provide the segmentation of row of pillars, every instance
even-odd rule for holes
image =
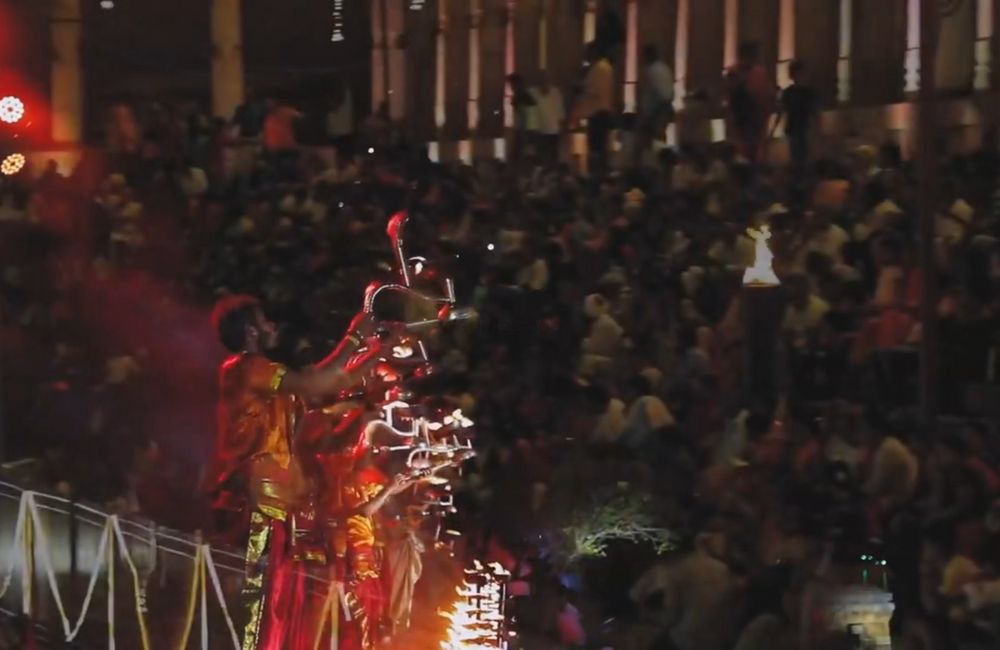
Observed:
[[[556,71],[555,82],[565,86],[577,69],[563,61],[554,67],[555,60],[582,54],[582,44],[594,39],[601,3],[595,0],[580,2],[565,0],[370,0],[372,56],[372,107],[385,104],[393,119],[406,122],[433,103],[431,122],[439,130],[452,118],[448,113],[455,105],[450,86],[461,85],[466,95],[463,99],[464,127],[474,132],[487,111],[499,113],[501,103],[507,126],[510,119],[509,98],[499,75],[482,76],[483,61],[501,56],[503,75],[527,70]],[[788,84],[788,65],[806,45],[816,52],[816,45],[797,43],[797,18],[822,10],[833,21],[820,21],[824,29],[837,33],[828,46],[836,51],[834,92],[837,102],[852,102],[851,72],[855,67],[854,12],[871,9],[864,0],[837,0],[831,16],[830,3],[822,0],[619,0],[614,4],[626,27],[626,43],[620,76],[622,109],[629,111],[635,107],[639,46],[657,35],[669,48],[676,79],[675,95],[678,109],[684,109],[684,98],[691,89],[719,83],[720,71],[735,62],[739,41],[760,33],[777,42],[759,43],[775,65],[775,76],[780,85]],[[81,67],[82,0],[53,0],[51,12],[52,65],[51,76],[52,138],[57,143],[79,143],[83,129],[83,75]],[[212,51],[212,102],[214,114],[229,117],[244,98],[241,0],[210,0]],[[982,91],[993,86],[995,0],[963,0],[975,3],[975,43],[969,47],[975,68],[975,88]],[[906,93],[918,93],[921,82],[921,0],[877,0],[887,6],[892,3],[904,8],[906,25],[902,76]],[[427,12],[435,28],[423,53],[417,49],[414,16]],[[505,11],[502,42],[492,33],[487,47],[484,29],[498,29],[495,23],[485,26],[483,20]],[[575,12],[579,33],[566,33],[561,27],[575,23],[566,17]],[[456,66],[465,78],[458,84],[454,78]],[[768,27],[746,25],[763,21],[775,21]],[[467,18],[459,23],[452,15]],[[660,35],[665,29],[673,38]]]
[[[81,58],[81,41],[83,34],[82,0],[53,0],[50,12],[50,28],[52,52],[50,87],[51,135],[53,142],[64,145],[74,145],[81,142],[83,133],[84,103],[84,77]],[[211,0],[212,74],[212,96],[213,114],[230,118],[244,98],[244,74],[243,70],[241,0]]]
[[[921,86],[921,0],[878,0],[878,4],[865,0],[685,0],[619,0],[613,3],[626,27],[627,39],[619,77],[622,108],[629,112],[635,106],[639,48],[658,33],[650,20],[673,32],[671,38],[661,37],[657,40],[672,46],[665,54],[675,70],[677,108],[682,111],[687,93],[697,88],[718,88],[722,70],[736,62],[740,40],[757,40],[766,59],[775,65],[774,76],[780,86],[789,84],[789,63],[799,57],[819,54],[830,59],[830,100],[843,104],[853,103],[851,70],[898,55],[898,69],[885,75],[894,76],[907,97],[915,97]],[[408,120],[420,109],[412,103],[434,101],[434,126],[439,129],[451,120],[447,110],[457,105],[449,89],[462,84],[466,93],[468,131],[475,131],[484,112],[497,108],[484,100],[489,90],[483,83],[504,83],[497,75],[487,79],[482,70],[484,16],[493,16],[501,4],[505,5],[504,74],[534,69],[547,71],[553,58],[551,21],[565,19],[559,12],[580,11],[581,4],[551,0],[372,0],[372,106],[386,105],[394,120]],[[974,42],[962,43],[974,67],[974,89],[985,90],[993,86],[994,0],[962,0],[975,6]],[[435,13],[434,57],[417,55],[424,66],[434,67],[433,93],[426,87],[417,96],[406,98],[415,89],[406,76],[414,70],[406,63],[415,56],[410,39],[414,11]],[[580,33],[559,33],[555,56],[582,51],[582,44],[594,38],[601,2],[585,0]],[[870,18],[888,26],[905,19],[905,43],[896,41],[888,31],[878,44],[865,34],[864,42],[855,44],[856,21]],[[817,31],[817,43],[797,41]],[[863,83],[878,86],[884,81],[868,76]],[[449,32],[457,27],[468,32],[457,37]],[[555,79],[556,84],[566,86],[573,79]],[[461,65],[450,63],[455,56],[464,59]],[[526,55],[515,49],[520,46],[532,50]],[[883,47],[885,52],[873,53],[873,46]],[[537,20],[524,20],[519,16],[529,14]],[[865,50],[858,59],[856,47]]]

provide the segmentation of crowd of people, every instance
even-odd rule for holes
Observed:
[[[863,146],[809,163],[804,141],[793,143],[794,165],[768,165],[757,149],[767,136],[752,50],[743,50],[747,67],[730,75],[733,142],[691,143],[653,153],[651,140],[673,116],[670,70],[647,48],[649,79],[636,121],[635,146],[616,158],[604,144],[614,125],[607,97],[611,67],[596,49],[580,100],[566,111],[546,80],[530,91],[519,77],[511,80],[519,121],[541,135],[517,141],[511,162],[438,163],[394,132],[383,111],[351,129],[350,93],[343,90],[325,121],[333,148],[296,145],[297,110],[249,96],[232,121],[210,120],[195,105],[121,107],[109,127],[108,149],[63,177],[56,167],[4,180],[0,190],[2,412],[7,458],[34,457],[30,476],[51,488],[190,530],[205,525],[208,505],[191,477],[203,471],[211,447],[214,368],[222,357],[207,321],[207,306],[225,294],[255,294],[281,328],[280,360],[294,366],[317,361],[356,310],[366,283],[393,271],[384,224],[400,208],[410,211],[409,246],[454,279],[460,303],[476,307],[478,322],[440,331],[430,343],[449,399],[476,420],[479,452],[462,482],[463,523],[473,545],[506,561],[515,572],[518,623],[525,636],[563,647],[650,647],[686,650],[861,647],[850,631],[831,632],[822,615],[841,588],[856,585],[892,592],[892,637],[909,648],[988,648],[997,644],[1000,591],[1000,451],[989,409],[994,373],[1000,273],[1000,156],[994,141],[941,165],[934,268],[918,265],[916,177],[897,145]],[[646,494],[678,543],[666,557],[617,541],[605,556],[572,566],[558,561],[546,542],[553,521],[605,488]],[[748,227],[770,226],[778,299],[772,301],[774,389],[753,390],[743,271],[755,261]],[[916,416],[921,284],[932,275],[939,292],[936,329],[941,426],[923,427]],[[587,120],[592,157],[586,174],[559,154],[565,114]],[[794,140],[807,130],[813,97],[786,93],[786,129]]]

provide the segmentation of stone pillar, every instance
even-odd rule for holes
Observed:
[[[213,114],[219,117],[231,118],[235,110],[244,100],[244,78],[242,44],[242,27],[241,0],[211,0],[211,29],[213,49],[212,70],[212,84]]]
[[[979,90],[986,90],[991,87],[993,74],[994,6],[994,0],[978,0],[976,10],[975,74],[974,79],[974,89]]]
[[[795,26],[796,20],[796,0],[780,0],[779,11],[778,50],[776,76],[779,86],[783,88],[790,85],[789,65],[796,57],[796,30]]]
[[[596,35],[597,5],[597,0],[587,0],[583,26],[583,41],[585,44],[594,40]]]
[[[627,0],[625,21],[626,25],[625,64],[623,105],[625,113],[635,112],[637,99],[636,92],[638,76],[638,0]]]
[[[549,4],[548,0],[542,0],[541,11],[538,23],[538,69],[544,71],[548,72],[548,24]]]
[[[78,144],[82,138],[83,108],[83,92],[82,71],[80,57],[80,44],[82,28],[81,0],[53,0],[50,18],[50,26],[53,54],[51,66],[51,104],[52,118],[51,137],[55,143]]]
[[[920,77],[921,13],[921,0],[908,0],[906,9],[907,29],[904,86],[904,93],[917,93],[920,89]]]
[[[479,122],[480,78],[481,73],[480,64],[481,59],[480,26],[483,14],[482,0],[468,0],[469,4],[468,55],[468,94],[467,125],[469,133],[474,135],[478,129]]]
[[[852,10],[853,0],[840,0],[837,75],[837,89],[836,98],[839,103],[847,103],[851,97],[851,77],[852,35],[853,25]]]
[[[724,0],[724,41],[723,68],[727,69],[737,63],[739,32],[740,0]]]
[[[517,0],[506,0],[506,10],[504,28],[505,43],[504,48],[504,78],[503,103],[504,127],[509,128],[513,126],[513,115],[512,96],[505,81],[508,76],[516,72],[516,39],[515,26],[517,22]]]
[[[688,70],[690,15],[690,0],[677,0],[676,33],[674,43],[674,72],[675,76],[674,103],[675,110],[683,110],[684,102],[688,88]],[[668,143],[674,146],[675,142],[670,142],[670,136],[668,132]],[[668,129],[675,127],[672,123]]]
[[[438,0],[437,25],[435,40],[435,63],[436,67],[434,101],[435,108],[434,113],[434,123],[439,132],[445,125],[447,117],[446,105],[447,101],[446,90],[446,76],[447,70],[446,61],[447,45],[445,35],[447,27],[447,0]]]

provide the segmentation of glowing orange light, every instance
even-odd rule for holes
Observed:
[[[5,157],[0,165],[0,174],[7,176],[11,176],[21,171],[26,163],[26,159],[24,155],[19,153],[13,153]]]
[[[781,283],[773,269],[773,254],[768,246],[767,241],[772,237],[768,226],[764,225],[760,229],[748,228],[747,233],[755,241],[755,255],[753,265],[746,269],[743,278],[743,284],[750,286],[777,286]]]
[[[6,96],[0,99],[0,121],[10,124],[18,123],[23,117],[25,113],[25,106],[20,98],[13,96]]]
[[[441,650],[502,650],[508,647],[503,637],[505,582],[510,576],[502,567],[496,564],[485,567],[477,560],[474,569],[464,571],[473,581],[465,581],[455,589],[458,599],[452,611],[440,614],[450,622],[446,638],[440,645]]]

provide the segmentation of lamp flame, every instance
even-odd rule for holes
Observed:
[[[474,568],[465,570],[467,578],[455,590],[458,599],[453,610],[439,614],[450,622],[447,635],[440,645],[441,650],[504,650],[507,646],[504,627],[505,620],[504,607],[506,596],[506,584],[509,574],[500,565],[485,566],[476,560]]]
[[[771,236],[770,228],[764,224],[760,229],[748,228],[746,233],[755,241],[755,253],[753,265],[746,269],[743,278],[743,285],[748,286],[780,286],[780,281],[772,268],[774,256],[767,243]]]

